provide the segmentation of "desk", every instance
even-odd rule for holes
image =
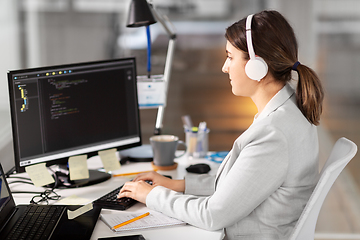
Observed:
[[[148,240],[166,240],[170,239],[175,240],[196,240],[200,239],[215,240],[221,240],[223,234],[221,230],[217,231],[208,231],[189,225],[170,227],[150,229],[138,231],[134,231],[123,233],[115,233],[110,230],[108,226],[104,224],[101,220],[98,220],[91,238],[91,240],[95,240],[101,237],[121,236],[124,235],[141,234]],[[74,195],[79,197],[88,199],[91,202],[121,185],[130,180],[130,177],[114,177],[104,182],[91,186],[84,187],[73,189],[59,189],[55,191],[62,196],[62,198]],[[210,174],[216,174],[219,164],[203,159],[196,159],[188,158],[186,155],[175,160],[179,164],[177,169],[169,171],[157,171],[161,174],[171,175],[175,179],[181,179],[185,176],[186,172],[185,168],[191,164],[200,163],[208,163],[211,167]],[[123,165],[116,173],[122,173],[152,170],[150,163],[146,163],[131,163]],[[10,184],[11,191],[18,191],[22,190],[31,191],[43,191],[43,188],[38,188],[32,185],[13,183],[15,184]],[[33,194],[13,194],[16,204],[28,204]],[[88,160],[88,165],[89,169],[97,169],[103,167],[99,157],[95,156]],[[130,212],[142,210],[146,212],[147,208],[143,203],[137,203],[126,211]],[[117,212],[113,210],[102,209],[102,213],[112,213]],[[26,172],[17,175],[20,176],[27,176]],[[51,204],[56,204],[56,202],[51,202]],[[9,178],[9,182],[13,181]]]

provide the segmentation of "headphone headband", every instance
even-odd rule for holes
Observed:
[[[251,60],[255,58],[255,54],[252,42],[251,26],[253,14],[252,14],[248,16],[246,20],[246,36],[248,51]]]
[[[265,61],[260,57],[256,56],[254,50],[252,41],[251,26],[253,14],[252,14],[247,17],[246,22],[246,38],[247,42],[248,52],[250,58],[245,66],[245,72],[249,78],[254,80],[259,81],[264,77],[265,77],[268,71],[268,67]]]

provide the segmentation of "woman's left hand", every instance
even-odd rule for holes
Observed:
[[[147,196],[154,187],[154,186],[151,185],[141,180],[140,181],[130,182],[125,183],[123,187],[121,189],[117,197],[119,198],[126,197],[134,199],[145,204],[146,204],[146,198]]]

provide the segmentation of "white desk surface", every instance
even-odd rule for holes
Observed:
[[[91,240],[95,240],[101,237],[121,236],[126,235],[141,234],[148,240],[166,240],[170,239],[175,240],[196,240],[201,239],[214,240],[218,240],[222,239],[223,231],[208,231],[189,225],[170,227],[149,229],[145,230],[122,233],[113,233],[99,218],[92,235]],[[60,189],[54,190],[63,198],[74,195],[78,197],[87,199],[91,202],[121,185],[130,180],[130,177],[114,177],[106,181],[92,186],[70,189]],[[216,174],[219,164],[213,162],[205,159],[197,159],[189,158],[186,155],[175,160],[178,164],[177,170],[165,171],[157,171],[161,174],[170,175],[175,179],[182,179],[186,173],[185,168],[192,164],[201,163],[206,163],[210,165],[211,169],[210,174]],[[150,163],[146,163],[131,163],[120,166],[122,167],[115,173],[122,173],[143,171],[152,170]],[[14,183],[10,185],[11,191],[43,191],[43,188],[38,188],[32,185],[24,184]],[[16,204],[29,204],[31,198],[34,194],[13,194]],[[89,169],[98,169],[103,166],[98,156],[88,159],[88,165]],[[145,205],[141,203],[137,203],[126,211],[130,212],[142,210],[146,211],[147,209]],[[112,213],[117,212],[113,210],[102,209],[101,213]],[[27,176],[26,172],[17,175],[20,176]],[[54,200],[51,204],[57,204]],[[13,181],[10,177],[9,182]]]

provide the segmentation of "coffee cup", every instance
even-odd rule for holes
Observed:
[[[153,161],[152,163],[155,170],[168,170],[174,169],[178,166],[174,161],[174,159],[182,156],[186,153],[186,148],[187,150],[186,144],[182,141],[176,136],[172,135],[158,135],[150,137],[150,142],[153,152]],[[179,145],[183,145],[185,149],[183,153],[176,155],[176,151]]]

